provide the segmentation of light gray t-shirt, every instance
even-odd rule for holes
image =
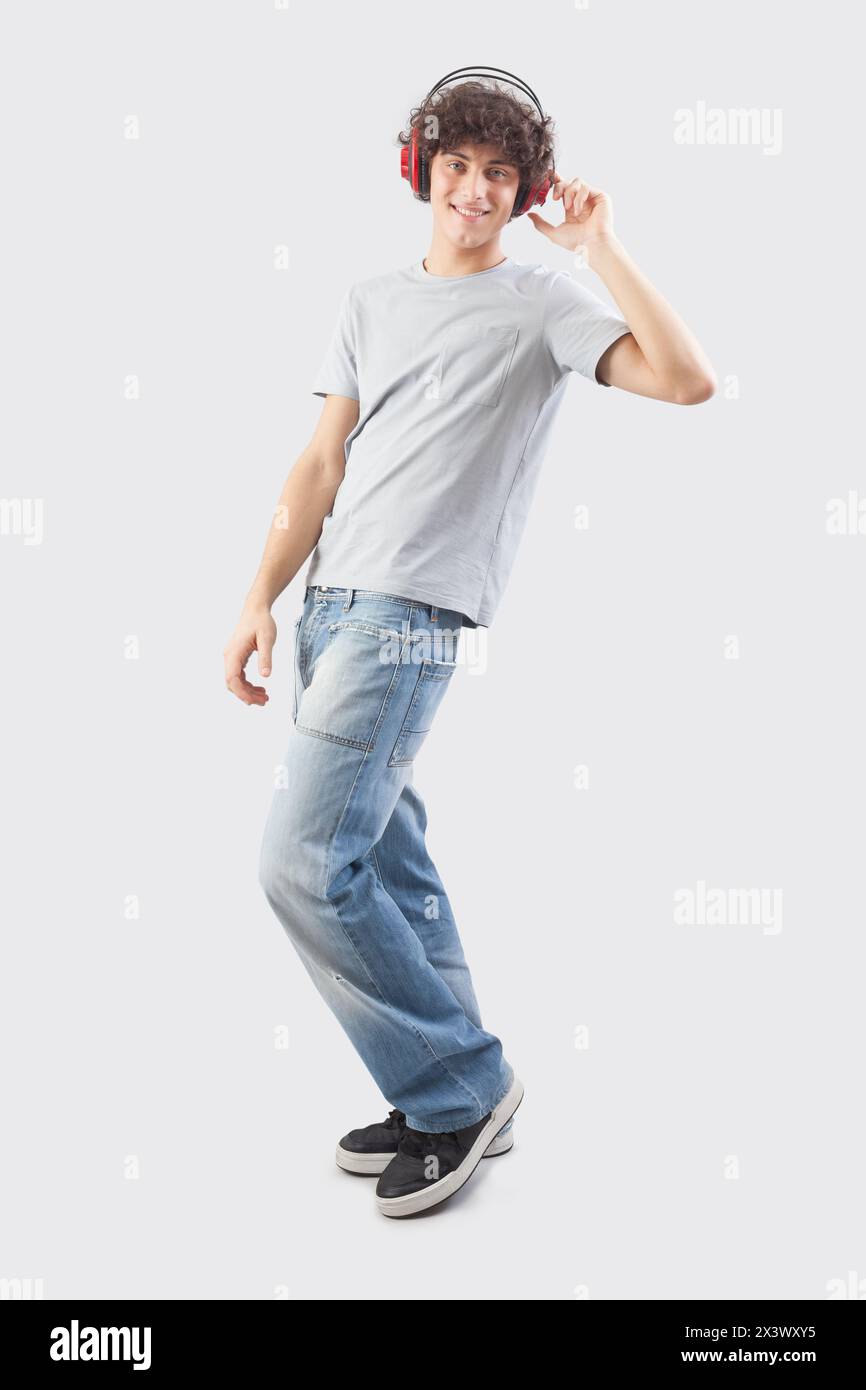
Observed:
[[[307,570],[306,583],[393,593],[459,611],[471,626],[489,626],[502,596],[522,534],[550,432],[571,370],[594,380],[599,357],[629,328],[623,316],[566,273],[507,258],[491,269],[460,277],[433,276],[419,263],[353,284],[343,298],[331,343],[312,385],[315,395],[341,394],[359,400],[359,420],[345,443],[346,470]]]

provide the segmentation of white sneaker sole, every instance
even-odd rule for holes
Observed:
[[[385,1169],[395,1156],[393,1152],[385,1153],[360,1154],[344,1149],[339,1143],[336,1150],[336,1161],[339,1167],[353,1173],[365,1175],[378,1175]],[[482,1157],[495,1156],[509,1151],[513,1146],[513,1131],[501,1135],[497,1134],[485,1150]]]
[[[422,1190],[394,1198],[376,1197],[378,1211],[387,1216],[394,1217],[409,1216],[438,1204],[451,1196],[463,1186],[475,1170],[483,1157],[491,1139],[512,1116],[522,1101],[524,1089],[522,1084],[516,1076],[511,1088],[491,1113],[489,1121],[479,1133],[471,1149],[457,1169]]]

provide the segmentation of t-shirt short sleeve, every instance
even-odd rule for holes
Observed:
[[[592,380],[596,380],[596,367],[603,353],[620,337],[630,331],[626,321],[619,311],[609,306],[590,290],[565,273],[554,272],[545,306],[544,335],[549,351],[562,370],[573,370]],[[600,380],[599,385],[610,385]]]
[[[342,395],[360,400],[356,353],[356,335],[351,288],[344,296],[339,309],[337,321],[325,356],[313,380],[312,393],[323,397],[330,394]]]

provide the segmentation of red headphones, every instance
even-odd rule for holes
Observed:
[[[418,138],[417,124],[412,126],[410,144],[401,148],[401,176],[408,180],[416,197],[429,199],[430,189],[430,175],[429,164]],[[544,116],[540,103],[531,88],[520,79],[500,69],[494,68],[478,71],[463,68],[454,71],[439,81],[428,93],[422,105],[422,111],[431,97],[445,84],[458,76],[487,77],[490,72],[499,73],[531,98],[543,120]],[[535,185],[525,182],[520,183],[510,218],[519,216],[528,211],[534,204],[543,205],[551,186],[551,180],[546,177]]]

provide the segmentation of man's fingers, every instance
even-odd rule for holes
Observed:
[[[537,230],[549,236],[556,230],[553,224],[547,221],[538,214],[530,211],[528,214]]]
[[[271,669],[272,641],[270,635],[263,631],[259,631],[256,635],[256,643],[258,655],[258,666],[260,675],[264,677],[270,675]]]
[[[227,683],[227,688],[243,702],[247,704],[257,704],[262,705],[268,702],[267,691],[262,687],[252,685],[243,675],[235,675]]]
[[[269,700],[265,687],[253,685],[247,678],[245,672],[252,653],[257,652],[258,669],[261,676],[270,676],[272,663],[272,650],[278,630],[269,613],[264,614],[258,609],[252,616],[245,607],[242,618],[224,651],[224,665],[227,689],[245,703],[263,705]]]
[[[264,687],[252,685],[245,675],[245,665],[253,649],[252,645],[239,649],[235,648],[225,653],[225,673],[227,689],[244,703],[264,705],[269,697]]]
[[[588,187],[581,179],[575,179],[569,186],[564,200],[567,210],[572,217],[578,217],[582,210],[588,196]]]

